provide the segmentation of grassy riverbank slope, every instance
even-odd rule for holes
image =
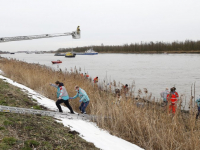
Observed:
[[[41,116],[29,115],[18,114],[4,113],[0,112],[0,150],[32,150],[33,148],[37,148],[37,150],[53,150],[51,149],[60,150],[77,150],[82,149],[86,150],[91,149],[91,150],[98,149],[91,143],[87,142],[81,138],[76,134],[72,134],[69,128],[65,127],[61,124],[56,122],[52,117]],[[13,86],[9,84],[4,82],[0,78],[0,105],[29,108],[40,109],[45,109],[44,107],[37,105],[34,99],[29,98],[27,95],[20,91],[20,89]]]
[[[103,46],[105,45],[97,46],[92,46],[94,50],[100,53],[151,53],[149,54],[154,53],[200,53],[200,41],[193,41],[187,40],[183,42],[176,41],[172,42],[147,42],[135,43],[120,45],[109,45]],[[83,47],[78,47],[72,49],[76,52],[83,52],[92,47],[90,46],[88,46]],[[58,52],[62,52],[71,51],[71,48],[61,48],[56,51]]]
[[[25,85],[50,98],[56,100],[55,89],[49,86],[49,83],[54,82],[58,80],[62,81],[65,85],[70,97],[76,94],[73,86],[78,85],[86,91],[90,98],[90,103],[87,109],[87,113],[103,117],[97,117],[96,122],[98,126],[109,131],[110,133],[122,138],[148,150],[153,149],[164,150],[168,149],[173,150],[190,150],[199,149],[200,145],[200,122],[195,120],[195,114],[192,108],[187,116],[178,109],[176,115],[169,114],[165,109],[156,105],[149,105],[146,102],[144,107],[137,107],[137,100],[133,97],[136,97],[138,93],[134,93],[134,96],[126,99],[122,98],[120,104],[115,104],[113,103],[116,99],[109,89],[106,91],[100,90],[97,86],[92,84],[91,80],[88,80],[80,76],[78,72],[56,71],[46,66],[35,64],[30,64],[15,60],[2,58],[0,61],[0,69],[4,71],[5,75],[15,81]],[[79,104],[78,99],[74,100],[71,100],[70,103],[77,112]],[[111,84],[115,86],[115,82]],[[181,104],[182,99],[180,99]]]

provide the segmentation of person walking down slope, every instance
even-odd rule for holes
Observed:
[[[167,102],[167,96],[169,93],[168,87],[167,89],[166,87],[165,91],[161,92],[160,94],[163,99],[163,102],[167,104],[168,100]]]
[[[57,95],[58,101],[57,99],[56,104],[57,108],[58,106],[59,112],[63,112],[61,107],[60,104],[63,103],[67,106],[70,111],[71,114],[74,114],[74,112],[71,106],[70,105],[68,99],[69,101],[69,97],[65,87],[64,88],[64,84],[58,81],[56,81],[55,84],[51,84],[50,82],[50,85],[57,88]]]
[[[199,95],[196,100],[197,105],[198,109],[197,116],[196,114],[196,118],[197,120],[200,113],[200,95]]]
[[[172,109],[172,113],[175,114],[177,106],[177,101],[178,95],[177,91],[175,94],[175,90],[176,89],[172,88],[171,87],[170,92],[167,96],[167,99],[169,103],[169,113]]]
[[[74,99],[78,97],[80,97],[80,101],[78,101],[82,103],[81,104],[79,108],[81,112],[81,113],[86,114],[85,110],[88,105],[90,100],[87,94],[84,90],[77,86],[75,86],[75,91],[76,89],[77,93],[74,97],[70,97],[70,99]]]

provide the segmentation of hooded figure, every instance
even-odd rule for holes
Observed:
[[[72,107],[70,105],[68,99],[69,101],[69,96],[67,91],[65,87],[64,88],[64,84],[58,81],[56,81],[55,84],[49,84],[52,86],[56,88],[57,88],[57,95],[58,101],[57,99],[56,104],[57,108],[58,106],[59,112],[63,112],[61,107],[60,105],[61,103],[65,103],[65,104],[68,108],[70,111],[70,113],[74,114]]]

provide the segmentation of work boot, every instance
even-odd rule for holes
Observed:
[[[60,111],[59,109],[54,111],[55,112],[63,113],[63,111]]]

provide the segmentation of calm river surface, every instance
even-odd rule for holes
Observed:
[[[17,53],[13,55],[8,54],[2,55],[2,57],[13,58],[31,63],[35,63],[44,64],[53,68],[57,69],[58,65],[52,65],[51,61],[59,59],[64,62],[58,66],[64,70],[66,67],[68,71],[76,66],[77,68],[81,67],[83,73],[86,72],[92,77],[98,76],[101,81],[103,81],[107,75],[108,81],[113,81],[114,79],[118,82],[119,81],[124,84],[131,84],[134,80],[136,86],[135,90],[146,88],[157,98],[161,96],[158,94],[167,87],[171,87],[175,85],[179,94],[183,94],[187,96],[187,99],[189,99],[191,91],[191,85],[196,81],[196,96],[200,94],[200,54],[101,54],[94,56],[88,56],[78,55],[74,58],[66,58],[62,56],[54,56],[54,54],[24,54]]]

